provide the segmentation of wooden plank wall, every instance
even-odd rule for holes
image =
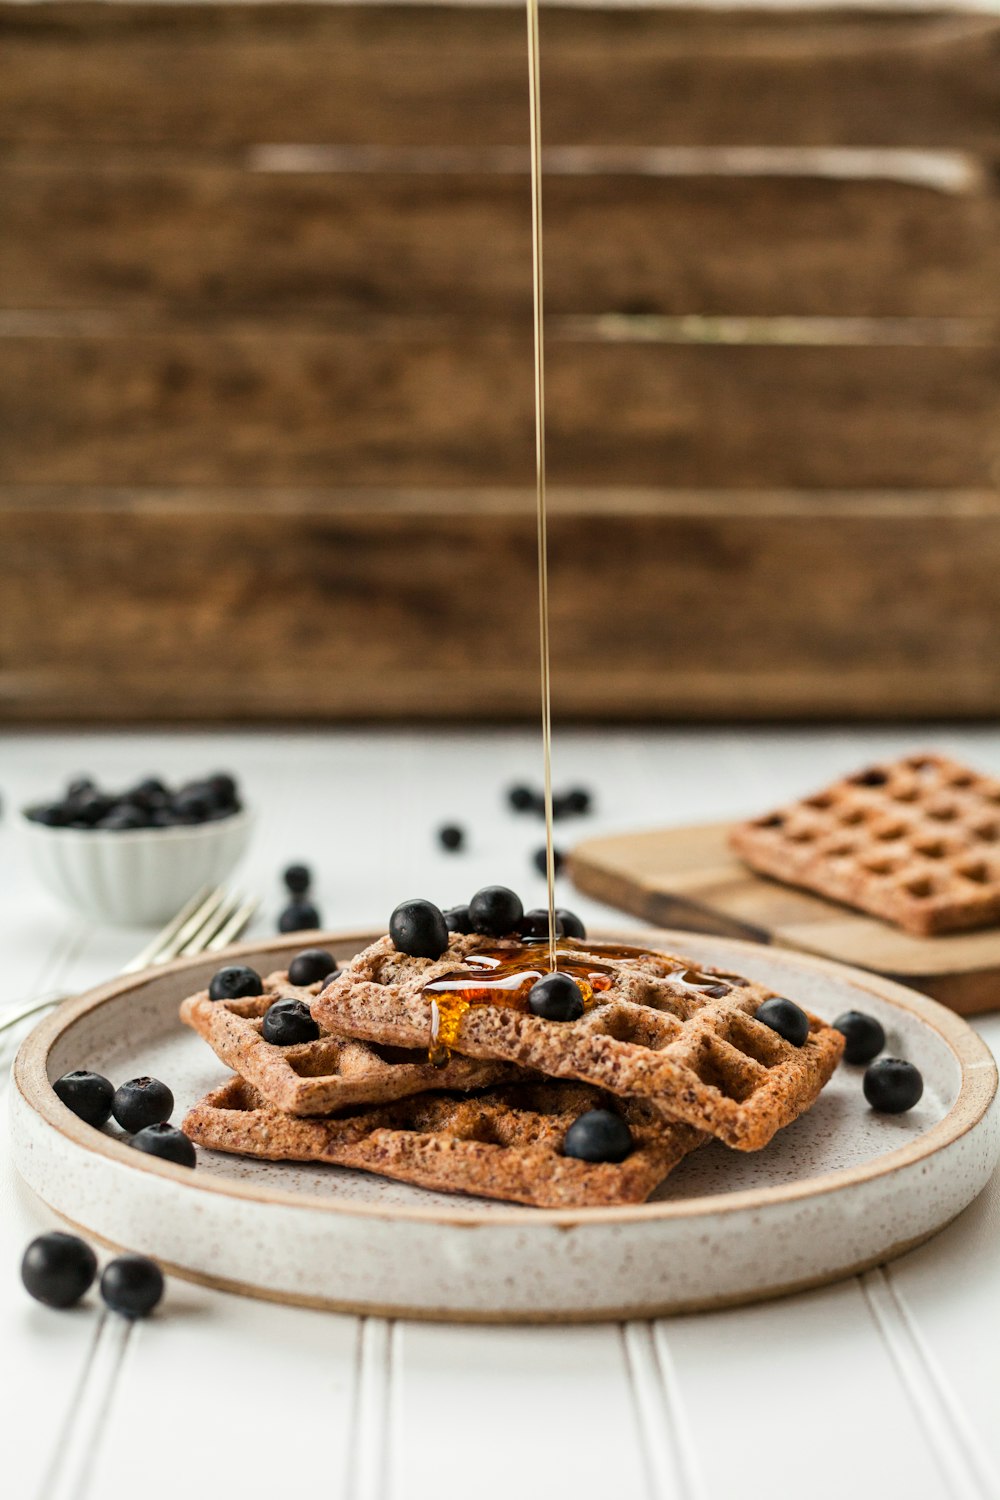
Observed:
[[[536,704],[525,22],[517,6],[0,4],[0,711],[7,720],[534,716]],[[1000,698],[1000,342],[1000,18],[959,12],[545,10],[543,15],[555,707],[565,717],[992,715]]]

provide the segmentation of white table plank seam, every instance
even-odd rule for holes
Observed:
[[[361,1319],[358,1363],[356,1367],[356,1393],[354,1397],[353,1445],[347,1474],[346,1500],[389,1500],[390,1468],[390,1410],[392,1398],[392,1371],[396,1324],[392,1321],[374,1317]]]
[[[707,1500],[708,1487],[698,1462],[697,1445],[681,1389],[681,1382],[668,1340],[668,1322],[659,1319],[652,1324],[652,1336],[663,1406],[669,1421],[684,1500]]]
[[[673,1416],[666,1401],[651,1322],[631,1321],[620,1326],[625,1360],[650,1500],[696,1500],[696,1493],[688,1487],[678,1452]]]
[[[927,1351],[911,1315],[892,1280],[889,1268],[878,1267],[859,1278],[865,1301],[931,1449],[952,1500],[999,1500],[1000,1482],[975,1432],[963,1415],[950,1385]]]
[[[53,1456],[53,1464],[44,1478],[38,1500],[86,1500],[95,1459],[106,1424],[133,1326],[129,1321],[111,1313],[101,1313],[99,1317],[91,1349],[78,1386],[74,1391]]]

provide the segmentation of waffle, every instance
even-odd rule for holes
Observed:
[[[360,1169],[433,1190],[465,1193],[546,1208],[590,1207],[643,1202],[685,1155],[708,1138],[687,1126],[664,1123],[648,1105],[638,1100],[615,1103],[630,1125],[636,1147],[622,1163],[590,1163],[562,1155],[565,1131],[582,1112],[608,1103],[605,1095],[582,1084],[541,1082],[501,1086],[468,1097],[434,1092],[332,1119],[297,1119],[277,1110],[243,1079],[234,1078],[192,1108],[182,1126],[191,1139],[203,1147],[262,1159],[328,1163]]]
[[[697,970],[686,958],[562,939],[558,949],[564,965],[601,967],[608,989],[593,992],[588,1008],[578,1021],[546,1021],[508,1003],[472,1004],[455,1019],[451,1047],[467,1056],[513,1062],[549,1077],[574,1078],[620,1096],[637,1095],[651,1100],[666,1118],[684,1122],[742,1150],[757,1150],[813,1103],[841,1056],[844,1037],[812,1016],[806,1044],[796,1048],[754,1017],[757,1007],[773,993],[738,976]],[[448,951],[437,961],[405,957],[385,937],[361,953],[313,1003],[314,1014],[327,1029],[376,1043],[416,1047],[430,1043],[435,1017],[425,986],[461,970],[464,961],[486,950],[529,962],[532,952],[544,969],[544,948],[453,934]]]
[[[983,927],[1000,922],[1000,782],[940,755],[920,754],[874,765],[770,814],[737,826],[731,833],[731,845],[753,869],[878,916],[920,937]]]
[[[320,986],[295,987],[280,970],[266,977],[263,996],[227,1001],[212,1001],[205,990],[182,1001],[180,1018],[202,1036],[220,1059],[255,1087],[272,1106],[296,1116],[321,1115],[353,1105],[391,1100],[432,1088],[466,1089],[481,1088],[511,1076],[513,1070],[507,1066],[454,1058],[442,1069],[429,1064],[426,1047],[414,1052],[326,1034],[313,1041],[285,1047],[267,1042],[261,1034],[263,1017],[275,999],[289,997],[312,1003]]]

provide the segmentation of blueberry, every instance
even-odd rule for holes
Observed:
[[[100,1288],[103,1300],[109,1309],[128,1318],[146,1317],[161,1300],[164,1289],[164,1277],[158,1265],[148,1257],[128,1253],[113,1260],[106,1267],[101,1277]]]
[[[309,867],[303,863],[293,863],[286,867],[282,875],[282,880],[286,887],[293,896],[303,896],[308,892],[312,884],[312,873]]]
[[[530,788],[522,784],[518,784],[509,789],[507,795],[507,802],[513,810],[520,812],[530,811],[534,808],[536,795]]]
[[[196,1151],[193,1143],[181,1130],[167,1123],[157,1123],[145,1127],[130,1137],[128,1144],[138,1150],[193,1169],[196,1164]]]
[[[214,802],[208,789],[202,783],[191,783],[180,789],[172,800],[171,809],[178,823],[194,825],[206,822],[214,810]]]
[[[449,824],[441,827],[438,831],[438,841],[444,849],[452,852],[460,850],[463,846],[465,837],[464,830],[458,825]]]
[[[36,1238],[28,1246],[22,1259],[21,1274],[23,1284],[32,1297],[50,1307],[62,1309],[70,1307],[79,1301],[94,1281],[97,1270],[96,1256],[90,1247],[77,1237],[63,1232],[50,1232]]]
[[[502,886],[488,886],[477,892],[469,903],[470,920],[474,933],[499,937],[515,932],[523,915],[523,906],[517,895],[511,890]]]
[[[566,937],[580,939],[586,939],[586,930],[584,924],[576,914],[566,909],[556,907],[556,916],[562,927],[562,934]]]
[[[72,1112],[91,1126],[101,1128],[110,1118],[114,1093],[113,1085],[104,1077],[89,1071],[77,1070],[64,1075],[53,1083],[53,1090],[60,1099]]]
[[[786,1040],[797,1047],[801,1047],[809,1036],[809,1021],[805,1012],[796,1003],[781,997],[772,997],[761,1003],[756,1012],[756,1018],[776,1032]]]
[[[915,1106],[923,1094],[923,1081],[921,1073],[912,1063],[895,1058],[886,1058],[871,1064],[866,1070],[863,1080],[863,1091],[870,1106],[879,1112],[895,1114],[902,1113]]]
[[[164,1083],[145,1075],[129,1081],[119,1087],[113,1096],[112,1111],[117,1122],[127,1133],[134,1134],[149,1126],[166,1122],[174,1109],[174,1099],[171,1091]]]
[[[93,778],[87,775],[82,775],[70,781],[67,785],[65,795],[67,801],[76,801],[88,794],[99,790]]]
[[[528,940],[547,940],[549,933],[549,914],[547,908],[534,908],[525,913],[518,925],[518,930],[521,936]],[[563,925],[557,913],[556,918],[556,932],[557,938],[565,935]]]
[[[131,804],[121,804],[103,817],[96,824],[97,828],[106,831],[128,831],[140,829],[147,825],[147,815],[140,809]]]
[[[575,1021],[583,1015],[584,1009],[583,997],[579,986],[571,976],[556,972],[545,976],[534,984],[529,992],[527,1002],[529,1010],[536,1016],[550,1021],[563,1022]]]
[[[321,925],[320,913],[313,903],[303,900],[296,900],[289,903],[279,915],[278,930],[283,933],[318,929]]]
[[[335,970],[326,975],[321,982],[321,991],[326,989],[331,984],[340,977],[339,970]]]
[[[300,952],[290,962],[288,972],[289,981],[295,986],[304,987],[318,982],[337,970],[337,964],[331,953],[321,948],[309,948]]]
[[[469,934],[472,930],[468,905],[459,905],[445,911],[443,915],[449,932],[456,932],[462,934]]]
[[[83,794],[72,801],[73,825],[92,827],[112,811],[112,800],[95,789]]]
[[[590,813],[592,806],[592,795],[586,788],[577,787],[572,789],[566,794],[564,799],[568,811],[577,815],[584,815]]]
[[[264,1040],[274,1045],[285,1047],[317,1040],[320,1034],[318,1025],[312,1016],[309,1008],[303,1001],[292,998],[276,1001],[269,1009],[263,1018],[262,1033]]]
[[[213,975],[208,990],[210,1000],[217,1001],[263,995],[263,982],[258,972],[251,967],[239,965],[230,965],[222,968]]]
[[[582,1114],[568,1129],[564,1138],[563,1151],[565,1155],[590,1162],[620,1162],[628,1156],[632,1149],[633,1143],[629,1127],[620,1115],[610,1110],[596,1109]]]
[[[126,801],[147,811],[161,810],[166,807],[170,799],[169,794],[162,781],[155,777],[147,777],[126,792],[121,800]]]
[[[389,934],[397,950],[410,956],[435,959],[441,956],[448,944],[448,928],[444,915],[437,906],[427,900],[411,899],[397,906],[390,917]]]
[[[558,821],[575,813],[575,807],[568,794],[555,794],[553,798],[552,816],[554,820]]]
[[[534,852],[532,859],[534,866],[539,873],[547,876],[547,850],[545,846],[541,846]],[[553,858],[554,874],[558,876],[563,870],[565,863],[565,855],[557,848],[553,848]]]
[[[844,1060],[851,1065],[863,1065],[868,1063],[882,1051],[886,1043],[885,1032],[878,1020],[868,1014],[857,1011],[849,1011],[840,1015],[833,1023],[833,1027],[843,1033],[845,1039]]]
[[[25,809],[25,816],[31,821],[50,827],[66,827],[72,822],[74,815],[72,804],[57,803],[37,804]]]
[[[203,783],[210,795],[216,808],[222,810],[237,811],[239,806],[239,791],[237,781],[230,773],[222,772],[215,772],[208,776]]]

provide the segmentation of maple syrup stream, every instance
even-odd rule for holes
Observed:
[[[542,182],[540,112],[539,25],[538,0],[526,0],[528,42],[532,225],[532,272],[533,288],[537,519],[542,733],[543,744],[549,972],[557,970],[551,752],[551,710],[546,485],[545,418],[544,300],[543,293]]]

